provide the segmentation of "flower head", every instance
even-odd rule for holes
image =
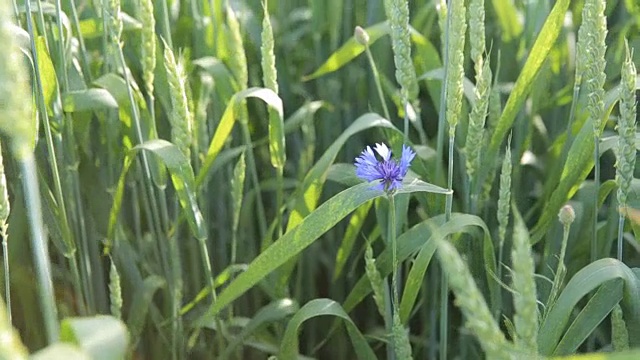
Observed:
[[[369,182],[381,180],[374,188],[380,190],[391,192],[401,187],[403,179],[406,175],[411,162],[416,154],[407,146],[403,144],[402,153],[399,161],[391,159],[392,152],[384,143],[378,143],[374,148],[377,153],[381,158],[379,161],[369,145],[355,161],[356,171],[356,175],[362,179]]]

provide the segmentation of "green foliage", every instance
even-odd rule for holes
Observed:
[[[640,345],[640,278],[638,244],[640,193],[636,179],[638,65],[640,58],[640,8],[635,1],[392,0],[56,1],[0,1],[0,130],[4,168],[0,167],[0,212],[5,308],[0,305],[1,357],[45,359],[258,359],[276,355],[279,359],[391,359],[479,358],[637,359]],[[404,144],[418,153],[396,195],[393,217],[382,193],[356,176],[353,159],[368,145],[388,143],[396,159]]]

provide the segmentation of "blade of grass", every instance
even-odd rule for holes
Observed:
[[[298,343],[297,334],[302,323],[315,317],[322,316],[334,316],[343,319],[358,359],[375,359],[375,354],[352,320],[340,305],[339,303],[329,299],[314,299],[300,308],[289,322],[281,343],[280,357],[284,359],[290,359],[295,358],[298,352]]]

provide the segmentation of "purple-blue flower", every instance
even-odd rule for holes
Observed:
[[[355,161],[356,171],[356,175],[362,179],[369,182],[381,180],[373,189],[391,192],[401,187],[403,179],[406,175],[411,162],[416,154],[408,146],[403,145],[402,150],[402,154],[399,161],[391,158],[392,154],[391,150],[384,143],[379,143],[373,147],[382,160],[378,159],[369,145]]]

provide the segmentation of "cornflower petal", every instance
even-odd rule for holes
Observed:
[[[402,177],[404,177],[408,171],[411,162],[414,158],[416,154],[414,153],[412,149],[405,145],[403,145],[401,158],[400,162],[400,166]]]
[[[379,180],[373,188],[391,193],[397,189],[401,188],[403,179],[407,172],[411,162],[416,154],[407,146],[403,144],[401,158],[398,160],[391,159],[391,150],[383,143],[379,143],[373,148],[383,160],[378,160],[370,146],[367,146],[360,155],[355,159],[356,175],[366,181],[371,182]]]
[[[375,156],[370,146],[368,146],[355,161],[356,171],[357,176],[370,182],[381,178],[380,174],[378,170],[378,161]]]
[[[390,160],[391,156],[391,152],[389,148],[383,143],[378,143],[375,148],[376,152],[383,158],[383,161],[387,162]]]

